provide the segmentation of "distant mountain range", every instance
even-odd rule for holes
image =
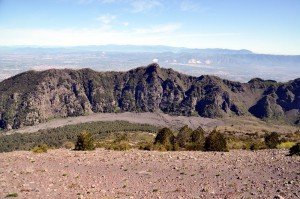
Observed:
[[[49,53],[54,52],[59,52],[63,53],[70,52],[78,52],[82,51],[86,52],[95,51],[114,52],[131,53],[141,53],[145,52],[152,53],[161,53],[165,52],[180,53],[189,53],[212,54],[210,55],[219,54],[253,54],[251,51],[243,49],[241,50],[235,50],[215,48],[213,49],[195,49],[180,47],[175,47],[159,45],[150,46],[144,45],[93,45],[89,46],[85,46],[63,47],[58,47],[36,46],[0,46],[0,52],[19,52],[30,53],[45,52]]]
[[[23,46],[0,47],[0,81],[9,77],[25,71],[33,69],[38,70],[44,70],[52,68],[67,68],[78,69],[87,67],[99,71],[124,71],[132,69],[138,66],[145,66],[152,62],[156,62],[164,67],[173,69],[186,74],[199,76],[204,75],[214,75],[219,77],[236,81],[246,82],[253,78],[258,77],[264,79],[273,79],[277,81],[288,81],[299,77],[300,71],[300,56],[256,54],[248,50],[210,49],[194,49],[163,46],[145,46],[123,45],[106,45],[102,46],[55,47]]]
[[[183,115],[187,116],[196,115],[213,118],[219,117],[252,115],[258,118],[269,120],[278,120],[295,124],[300,124],[300,78],[284,83],[269,80],[253,79],[246,83],[241,83],[222,79],[218,77],[205,75],[197,77],[185,75],[170,69],[161,68],[158,64],[152,64],[146,67],[142,67],[123,72],[97,72],[90,69],[73,70],[69,69],[60,70],[54,69],[43,71],[29,71],[4,80],[0,84],[0,127],[4,129],[18,128],[25,126],[34,125],[56,117],[79,116],[99,112],[155,112],[159,111],[173,115]]]

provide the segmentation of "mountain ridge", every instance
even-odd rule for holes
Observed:
[[[300,96],[300,78],[283,83],[255,78],[246,83],[241,83],[222,79],[216,76],[204,75],[198,77],[182,74],[171,69],[165,69],[156,64],[151,64],[146,67],[141,67],[124,72],[98,72],[87,68],[78,70],[66,69],[52,69],[45,71],[28,71],[0,82],[0,128],[9,130],[44,122],[52,118],[84,115],[92,113],[103,112],[155,112],[159,111],[173,115],[182,115],[186,116],[199,115],[204,117],[215,118],[230,116],[251,115],[262,119],[283,120],[295,124],[299,124]]]
[[[189,52],[195,53],[214,54],[253,54],[253,52],[249,50],[245,49],[237,49],[215,48],[199,48],[177,47],[161,45],[118,45],[110,44],[108,45],[97,45],[75,46],[25,46],[0,46],[0,51],[20,51],[27,52],[38,51],[36,52],[51,51],[53,52],[58,51],[94,51],[117,52],[157,52],[161,53],[166,52],[180,53]]]

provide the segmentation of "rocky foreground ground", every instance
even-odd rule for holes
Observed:
[[[300,157],[293,157],[287,156],[288,150],[264,150],[255,152],[238,150],[226,153],[218,152],[172,152],[140,151],[136,150],[120,152],[99,149],[91,152],[82,152],[59,149],[40,154],[35,154],[31,152],[13,152],[0,154],[0,198],[5,198],[8,194],[17,195],[17,198],[92,198],[210,198],[300,198]]]

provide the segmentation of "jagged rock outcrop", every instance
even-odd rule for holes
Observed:
[[[300,78],[283,84],[268,80],[254,79],[246,83],[233,82],[213,76],[206,76],[195,77],[182,74],[170,69],[163,69],[156,64],[152,64],[147,67],[142,67],[125,72],[97,72],[89,69],[73,70],[69,69],[59,70],[54,69],[40,72],[29,71],[0,82],[0,128],[8,129],[31,125],[46,121],[52,118],[84,115],[96,112],[118,112],[122,111],[149,112],[161,111],[173,115],[198,115],[210,118],[228,116],[253,115],[259,118],[288,120],[294,123],[299,123],[300,95]]]

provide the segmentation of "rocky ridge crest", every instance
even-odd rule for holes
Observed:
[[[0,82],[0,128],[7,129],[14,129],[47,121],[52,118],[84,115],[99,112],[153,112],[160,111],[173,115],[198,115],[212,118],[228,116],[253,115],[262,119],[269,119],[284,120],[299,125],[300,115],[300,78],[286,83],[280,83],[269,80],[253,79],[247,83],[235,82],[208,75],[197,77],[190,76],[179,73],[171,69],[160,68],[159,64],[151,64],[146,67],[141,67],[125,72],[97,72],[90,69],[73,70],[69,69],[60,70],[54,69],[43,71],[29,71]]]

